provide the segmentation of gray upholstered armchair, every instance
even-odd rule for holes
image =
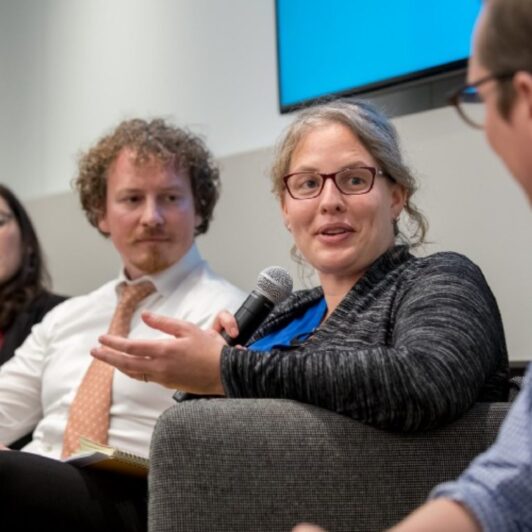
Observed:
[[[295,523],[305,520],[320,524],[330,531],[378,531],[390,526],[423,502],[433,485],[457,476],[473,458],[491,444],[509,407],[508,403],[478,403],[461,419],[442,429],[424,434],[408,435],[384,432],[322,409],[288,400],[224,399],[199,399],[178,404],[166,411],[158,422],[153,439],[151,455],[149,521],[150,532],[184,531],[189,532],[238,532],[242,531],[288,532]]]

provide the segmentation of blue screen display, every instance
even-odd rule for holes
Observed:
[[[472,27],[481,7],[480,0],[276,0],[280,104],[282,108],[327,95],[346,92],[370,85],[374,88],[390,79],[406,76],[468,58]]]

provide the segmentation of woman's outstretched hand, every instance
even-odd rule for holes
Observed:
[[[203,330],[191,323],[143,311],[142,318],[147,325],[169,335],[163,338],[145,340],[139,339],[132,339],[111,335],[103,335],[99,339],[101,345],[91,350],[92,356],[113,366],[120,371],[135,379],[155,382],[167,387],[190,393],[208,395],[224,395],[220,372],[220,359],[222,348],[227,344],[216,329]],[[230,319],[224,315],[217,326],[233,331]]]

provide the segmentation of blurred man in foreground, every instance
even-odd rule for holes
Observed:
[[[532,2],[528,0],[487,0],[477,22],[468,71],[468,84],[455,95],[454,102],[460,114],[469,125],[484,129],[488,141],[524,190],[532,205]],[[440,485],[431,494],[431,500],[394,528],[393,532],[473,532],[482,531],[505,532],[532,530],[532,374],[529,369],[525,377],[522,390],[501,428],[498,438],[493,446],[474,460],[458,480]],[[299,525],[293,532],[317,532],[319,528],[308,525]]]

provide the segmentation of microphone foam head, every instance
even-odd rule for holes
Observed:
[[[278,266],[271,266],[261,271],[257,280],[257,290],[275,304],[279,303],[285,299],[291,294],[293,286],[293,282],[291,277],[287,270]]]

